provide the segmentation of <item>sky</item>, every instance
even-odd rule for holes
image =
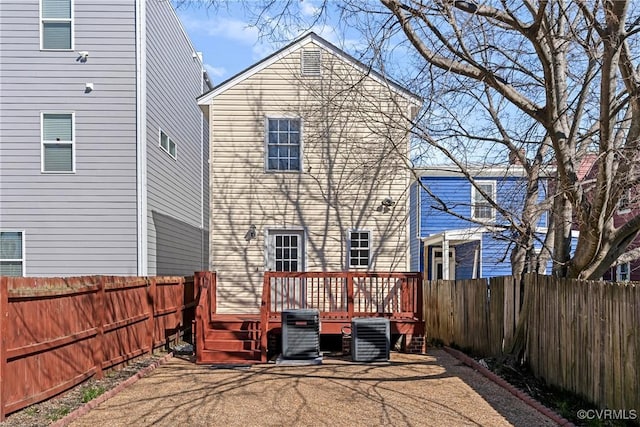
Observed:
[[[207,6],[207,0],[193,1],[184,1],[174,0],[177,13],[196,50],[202,52],[204,65],[211,79],[215,85],[240,72],[282,47],[302,33],[290,32],[288,41],[273,42],[264,37],[260,37],[259,29],[251,26],[251,17],[241,3],[228,2],[227,6],[215,8]],[[325,39],[350,53],[357,47],[359,42],[357,37],[350,39],[340,36],[342,32],[337,29],[337,19],[331,18],[326,23],[313,25],[312,30]],[[318,0],[301,0],[298,5],[301,18],[312,20],[318,12],[317,6]]]

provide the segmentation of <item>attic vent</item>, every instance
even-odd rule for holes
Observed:
[[[318,49],[302,49],[301,64],[301,71],[302,75],[311,76],[317,76],[321,75],[321,51]]]

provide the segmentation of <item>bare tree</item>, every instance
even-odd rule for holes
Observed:
[[[629,260],[638,252],[625,253],[640,229],[640,211],[632,209],[623,224],[616,226],[613,221],[621,198],[627,198],[637,182],[640,121],[638,58],[639,4],[627,1],[598,1],[528,0],[524,2],[443,0],[432,1],[382,0],[378,3],[351,1],[340,4],[341,24],[360,31],[363,49],[360,58],[370,60],[375,67],[395,76],[426,99],[424,111],[414,122],[413,134],[427,156],[449,161],[474,183],[469,165],[506,163],[509,156],[524,167],[528,186],[522,212],[510,212],[490,200],[496,209],[508,219],[517,243],[511,257],[515,274],[540,269],[550,257],[553,261],[553,273],[558,276],[596,279],[619,259]],[[301,3],[292,1],[254,3],[256,23],[266,34],[280,39],[293,36],[306,25],[316,25],[333,4],[322,0],[312,21],[303,21],[298,10]],[[536,224],[546,208],[550,211],[549,229],[541,254],[533,250]],[[545,201],[541,203],[539,191],[543,180],[553,180]],[[582,169],[587,161],[594,163],[587,174]],[[572,252],[572,233],[580,233]],[[401,56],[401,72],[392,67]]]

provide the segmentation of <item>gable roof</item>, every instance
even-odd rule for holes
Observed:
[[[423,101],[421,97],[411,92],[399,84],[391,80],[337,47],[313,32],[310,32],[239,73],[220,83],[211,90],[200,96],[197,100],[201,106],[210,104],[215,97],[264,69],[295,51],[312,42],[330,51],[342,60],[352,65],[364,74],[369,76],[382,85],[389,86],[391,89],[407,98],[415,104],[421,105]]]

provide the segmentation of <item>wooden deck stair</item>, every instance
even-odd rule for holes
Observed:
[[[244,316],[215,314],[204,332],[204,348],[198,358],[198,363],[209,364],[223,363],[228,364],[234,364],[259,363],[261,359],[260,344],[260,330],[258,316],[254,318]]]

